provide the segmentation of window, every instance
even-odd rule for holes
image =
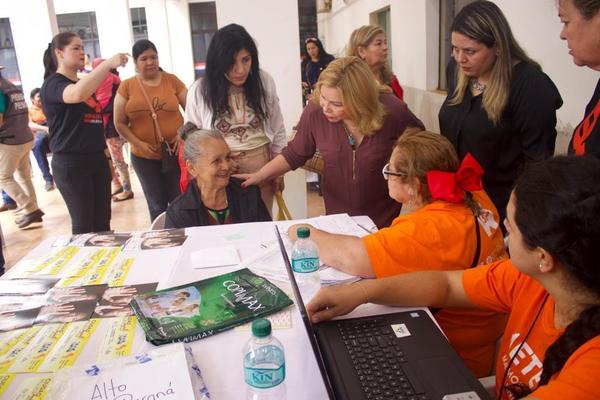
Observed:
[[[218,29],[217,24],[215,2],[204,2],[202,3],[193,3],[189,5],[193,53],[194,63],[195,79],[204,76],[207,51],[211,40],[213,36]]]
[[[145,12],[145,8],[141,7],[136,8],[131,8],[131,15],[133,36],[134,42],[135,42],[141,39],[147,39],[148,37],[146,16]]]
[[[391,18],[390,11],[389,7],[371,14],[370,19],[371,24],[377,25],[383,28],[388,46],[388,62],[391,69],[393,72],[393,60],[392,53],[393,45],[392,47],[391,28]]]
[[[86,12],[82,13],[73,13],[57,15],[58,28],[60,32],[71,32],[76,34],[82,39],[86,55],[86,62],[85,69],[91,72],[91,64],[94,59],[101,57],[98,32],[96,20],[95,12]]]
[[[446,67],[451,58],[452,54],[451,35],[450,28],[455,17],[460,11],[463,8],[475,0],[440,0],[440,29],[439,70],[439,77],[438,90],[447,90]]]
[[[2,77],[8,80],[21,88],[21,81],[15,49],[11,30],[9,18],[0,18],[0,65],[5,68],[1,71]]]

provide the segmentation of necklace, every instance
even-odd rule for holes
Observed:
[[[485,84],[480,83],[477,78],[471,78],[470,83],[473,90],[479,92],[483,93],[485,90],[487,85]]]

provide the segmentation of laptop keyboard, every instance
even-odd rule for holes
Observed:
[[[407,361],[405,355],[397,344],[396,337],[389,325],[384,324],[384,320],[369,319],[361,321],[340,321],[336,324],[349,355],[366,399],[371,400],[424,400],[428,399],[421,388],[412,384],[406,374],[404,369]]]

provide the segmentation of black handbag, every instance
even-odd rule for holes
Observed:
[[[179,169],[178,156],[177,152],[178,144],[177,138],[171,146],[166,140],[161,141],[162,163],[161,169],[163,173],[174,171]]]

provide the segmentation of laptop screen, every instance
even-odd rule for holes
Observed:
[[[330,399],[335,399],[335,397],[331,382],[326,369],[317,340],[298,286],[282,239],[277,225],[275,225],[275,231],[290,282],[297,305],[314,354],[326,388]]]

